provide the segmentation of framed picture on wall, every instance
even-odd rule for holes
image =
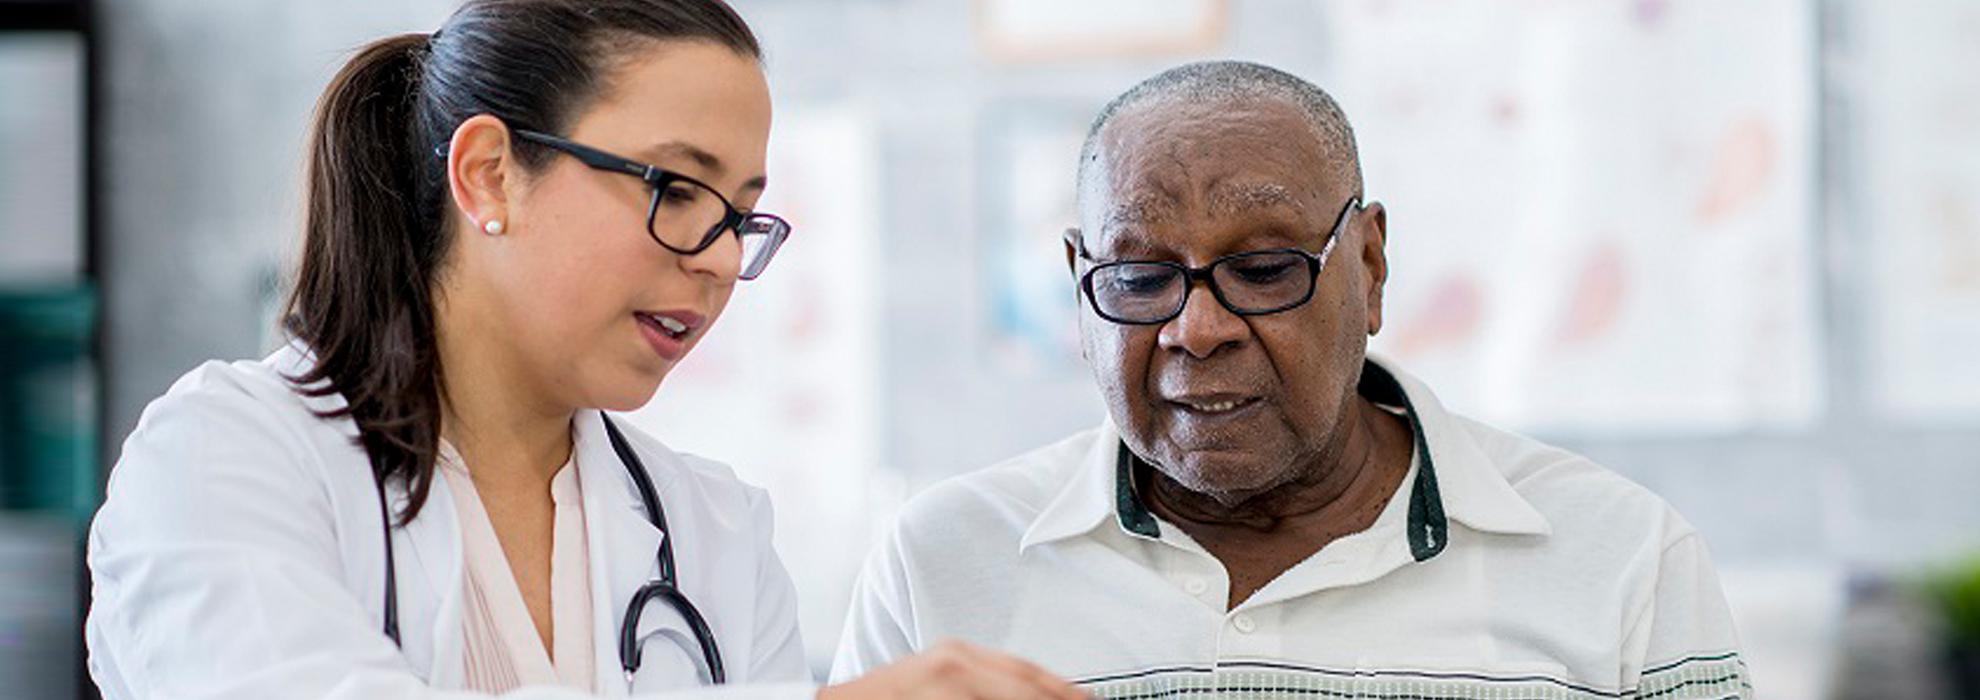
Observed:
[[[1081,0],[1073,3],[1060,0],[974,0],[973,21],[978,44],[991,58],[1005,62],[1022,62],[1100,58],[1145,58],[1209,52],[1223,45],[1228,23],[1228,0]]]

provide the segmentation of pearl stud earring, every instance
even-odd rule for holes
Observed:
[[[490,235],[500,235],[505,231],[504,223],[498,219],[491,219],[483,224],[483,230]]]

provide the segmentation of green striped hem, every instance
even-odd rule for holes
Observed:
[[[1696,656],[1658,664],[1647,669],[1634,689],[1609,689],[1545,675],[1395,669],[1375,670],[1339,670],[1260,661],[1229,662],[1213,667],[1178,666],[1084,678],[1076,682],[1097,697],[1115,700],[1177,700],[1201,698],[1248,700],[1274,698],[1362,698],[1373,700],[1706,700],[1752,698],[1752,690],[1744,661],[1735,653]]]

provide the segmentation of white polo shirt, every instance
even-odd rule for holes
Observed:
[[[1144,700],[1206,696],[1439,700],[1447,698],[1746,698],[1752,694],[1728,609],[1701,537],[1658,496],[1576,455],[1445,412],[1426,386],[1373,357],[1360,380],[1364,397],[1407,413],[1418,440],[1410,471],[1371,529],[1335,540],[1227,611],[1228,575],[1220,562],[1178,529],[1154,516],[1133,492],[1134,457],[1110,423],[999,465],[936,485],[909,501],[895,531],[871,554],[858,585],[833,676],[845,680],[946,638],[958,638],[1026,657],[1104,697]]]

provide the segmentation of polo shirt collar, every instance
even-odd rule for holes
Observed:
[[[1390,359],[1371,355],[1364,366],[1361,392],[1381,404],[1395,406],[1377,392],[1371,394],[1371,385],[1389,384],[1398,390],[1406,405],[1417,440],[1417,448],[1426,467],[1435,459],[1435,483],[1447,515],[1474,530],[1487,533],[1521,535],[1550,535],[1551,525],[1507,480],[1498,462],[1506,456],[1487,449],[1479,442],[1477,428],[1468,419],[1449,413],[1426,384],[1396,367]]]
[[[1036,545],[1083,535],[1102,525],[1133,504],[1137,512],[1148,517],[1145,521],[1135,518],[1132,527],[1121,525],[1127,532],[1144,531],[1154,525],[1153,515],[1142,508],[1132,489],[1132,483],[1117,484],[1119,455],[1126,449],[1110,417],[1096,430],[1073,479],[1054,497],[1033,521],[1020,540],[1020,552]]]
[[[1417,467],[1413,481],[1396,496],[1408,499],[1408,534],[1410,554],[1418,562],[1437,556],[1448,544],[1449,521],[1453,519],[1474,530],[1495,534],[1544,535],[1552,532],[1546,519],[1518,494],[1460,418],[1446,412],[1429,388],[1382,357],[1371,355],[1366,358],[1358,390],[1361,395],[1381,405],[1402,409],[1414,432]],[[1129,451],[1110,419],[1102,425],[1082,460],[1078,475],[1043,509],[1020,540],[1020,549],[1082,535],[1109,521],[1129,536],[1160,540],[1159,524],[1135,491],[1133,475],[1140,458]]]

